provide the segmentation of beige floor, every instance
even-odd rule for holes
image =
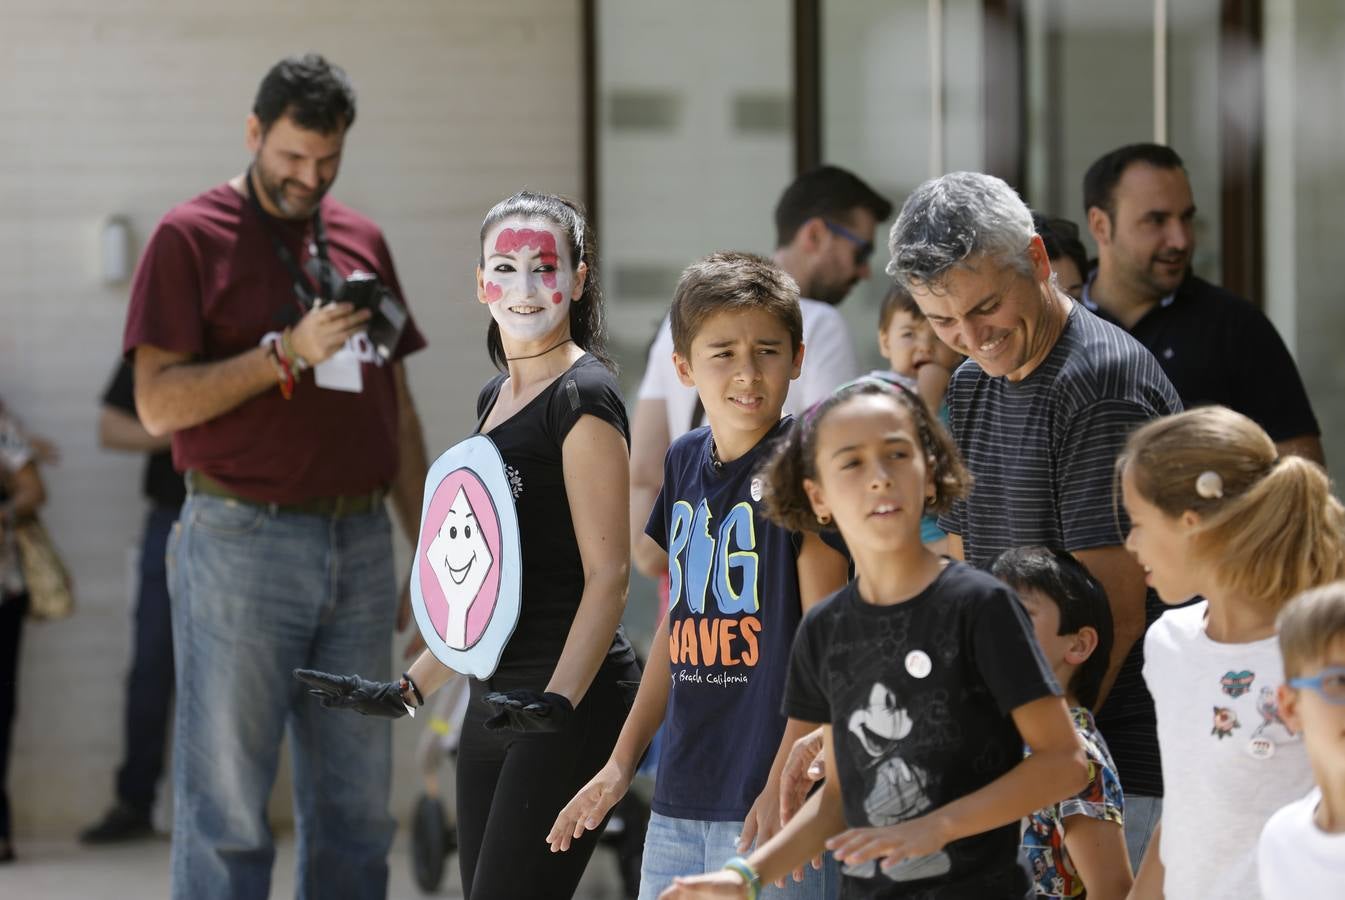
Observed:
[[[0,866],[0,897],[4,900],[143,900],[168,897],[169,841],[165,839],[107,848],[85,848],[73,842],[20,842],[15,846],[19,857],[14,863]],[[581,900],[619,900],[621,893],[615,855],[609,848],[600,848],[588,868],[577,896]],[[388,900],[420,900],[425,897],[413,882],[405,837],[400,835],[391,853],[391,873]],[[293,897],[294,844],[290,836],[280,837],[271,895],[276,900]],[[455,859],[449,858],[443,883],[435,897],[461,898]]]

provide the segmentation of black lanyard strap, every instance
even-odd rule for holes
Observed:
[[[248,202],[261,219],[272,241],[276,255],[285,266],[291,276],[293,289],[302,309],[307,310],[321,298],[321,291],[325,291],[329,298],[334,294],[336,287],[336,275],[328,256],[328,242],[320,210],[315,209],[311,219],[313,234],[314,255],[319,262],[313,280],[300,267],[292,252],[282,239],[274,218],[262,207],[256,194],[253,182],[253,167],[250,165],[245,177]]]

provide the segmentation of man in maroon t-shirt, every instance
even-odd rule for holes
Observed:
[[[174,759],[173,896],[181,899],[267,896],[274,849],[264,813],[283,733],[291,732],[299,851],[298,892],[305,897],[384,897],[393,820],[387,815],[391,736],[385,720],[340,721],[301,699],[289,673],[296,667],[391,674],[390,636],[397,613],[390,530],[383,500],[390,495],[407,536],[416,539],[426,465],[423,441],[400,359],[426,345],[409,315],[400,334],[378,348],[367,334],[371,312],[333,299],[345,278],[358,270],[378,277],[396,299],[402,294],[383,234],[370,220],[325,196],[336,176],[356,102],[345,73],[315,54],[281,61],[264,77],[245,130],[253,161],[247,172],[176,207],[165,216],[148,243],[133,283],[123,348],[134,363],[137,412],[151,434],[172,433],[175,466],[186,473],[190,494],[167,550],[178,685]]]

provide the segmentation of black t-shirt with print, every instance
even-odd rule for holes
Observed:
[[[629,443],[629,428],[625,407],[613,375],[600,361],[587,353],[519,411],[486,433],[503,458],[514,495],[523,561],[520,618],[499,662],[498,671],[550,673],[558,660],[582,596],[585,581],[563,474],[562,446],[567,435],[582,416],[590,414],[614,426]],[[482,421],[494,404],[506,376],[501,373],[484,386],[477,403],[478,421]],[[609,660],[620,664],[635,658],[622,629],[618,628],[608,655]],[[591,485],[592,490],[602,490],[603,485]]]
[[[791,718],[831,724],[847,827],[884,826],[919,817],[989,784],[1021,762],[1023,742],[1009,714],[1019,706],[1060,692],[1034,638],[1031,625],[1012,590],[985,572],[952,561],[924,591],[903,603],[883,607],[864,603],[854,581],[806,614],[795,639],[784,709]],[[845,869],[842,892],[844,898],[921,898],[925,900],[1025,898],[1032,883],[1018,859],[1019,826],[1016,822],[948,844],[944,850],[879,871],[878,860]]]

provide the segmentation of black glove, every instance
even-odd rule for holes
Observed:
[[[564,695],[550,692],[540,693],[532,690],[520,689],[504,692],[496,692],[485,695],[482,699],[496,710],[496,714],[485,721],[484,726],[489,730],[509,729],[521,732],[554,732],[563,730],[573,715],[574,707]]]
[[[328,709],[345,708],[353,709],[361,714],[392,718],[404,717],[409,710],[403,701],[400,682],[374,682],[365,680],[353,675],[343,676],[307,669],[294,669],[293,676],[309,687],[309,693],[319,698],[323,707]]]

